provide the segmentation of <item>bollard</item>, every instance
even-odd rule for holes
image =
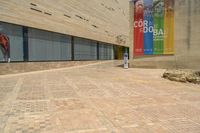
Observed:
[[[124,69],[128,69],[129,65],[128,67],[128,53],[124,53]]]

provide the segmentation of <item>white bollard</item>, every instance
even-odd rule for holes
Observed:
[[[129,65],[128,60],[128,53],[124,53],[124,69],[128,69],[129,68],[128,63]]]

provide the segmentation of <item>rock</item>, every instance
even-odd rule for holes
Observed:
[[[174,81],[182,82],[186,83],[187,82],[186,78],[182,77],[168,77],[169,80]]]
[[[200,71],[196,71],[195,74],[200,77]]]
[[[196,77],[196,80],[192,83],[200,84],[200,77]]]
[[[182,82],[186,83],[187,82],[198,84],[200,84],[200,72],[198,71],[191,70],[187,69],[180,69],[175,70],[168,70],[163,74],[163,78],[169,79],[169,80],[173,81]]]
[[[197,78],[197,76],[193,75],[187,75],[186,78],[188,82],[194,82],[192,83],[196,82]]]

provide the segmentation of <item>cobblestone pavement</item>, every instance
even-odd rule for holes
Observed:
[[[58,70],[54,70],[20,75],[4,76],[0,76],[0,133],[200,133],[200,85],[179,83],[166,80],[160,77],[164,70],[158,69],[140,69],[132,68],[126,70],[116,66],[120,62],[114,61],[100,64],[69,68]]]

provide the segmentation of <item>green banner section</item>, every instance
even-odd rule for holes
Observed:
[[[154,12],[153,10],[154,26],[154,38],[153,36],[154,47],[153,54],[163,54],[164,50],[164,0],[154,0],[153,3],[153,8]]]

